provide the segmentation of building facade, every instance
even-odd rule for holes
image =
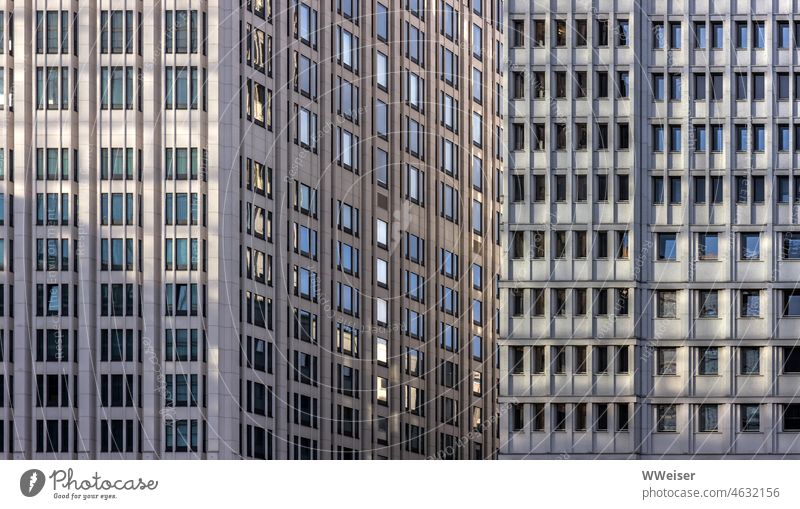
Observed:
[[[502,161],[500,1],[222,0],[5,0],[0,3],[0,456],[9,459],[210,459],[491,458],[496,450],[496,268],[500,251],[498,189]]]
[[[800,126],[794,119],[800,96],[800,22],[797,2],[631,1],[508,2],[507,163],[503,233],[500,408],[502,419],[500,458],[796,457],[800,452],[800,350],[798,346],[800,247],[798,225]]]

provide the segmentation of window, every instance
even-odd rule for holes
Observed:
[[[628,235],[628,231],[617,231],[617,259],[627,259],[629,256]]]
[[[785,176],[780,176],[776,178],[776,183],[777,191],[776,189],[777,199],[778,203],[788,203],[790,200],[789,181],[789,177]],[[0,221],[2,221],[2,217],[0,217]]]
[[[472,358],[476,360],[482,360],[483,356],[482,340],[481,336],[475,335],[472,339],[472,345],[471,343],[472,351]]]
[[[629,77],[629,73],[626,71],[621,71],[617,73],[617,83],[618,91],[617,96],[620,98],[626,98],[630,96]]]
[[[376,275],[375,274],[377,285],[383,287],[388,287],[388,262],[379,258],[376,258],[376,263],[375,267]]]
[[[747,22],[736,22],[735,41],[735,45],[737,49],[746,49],[748,46],[748,29]]]
[[[786,152],[790,150],[790,132],[789,125],[777,125],[777,133],[778,151]],[[779,177],[785,179],[786,183],[785,190],[781,189],[780,197],[786,196],[786,199],[780,202],[788,202],[788,197],[789,193],[788,186],[788,177]]]
[[[388,166],[388,153],[384,150],[374,146],[373,161],[376,183],[383,188],[388,188],[388,175],[389,171]]]
[[[304,148],[314,151],[317,149],[317,114],[313,113],[305,108],[295,105],[296,121],[294,142]]]
[[[711,404],[698,405],[698,432],[715,432],[719,431],[718,426],[718,406]]]
[[[566,257],[566,231],[554,231],[554,257],[558,259]]]
[[[739,347],[739,370],[741,375],[756,375],[760,373],[760,347]]]
[[[617,41],[617,46],[627,46],[629,43],[629,25],[628,20],[618,20]]]
[[[594,404],[594,411],[595,419],[594,426],[597,431],[608,431],[608,404]]]
[[[512,149],[516,151],[524,150],[525,144],[524,140],[525,138],[525,125],[521,123],[512,123]]]
[[[653,204],[656,205],[664,203],[664,177],[653,177],[652,181],[653,183]]]
[[[656,292],[657,300],[657,318],[674,318],[677,316],[676,297],[676,291],[669,291],[664,290]]]
[[[387,104],[377,99],[375,101],[375,126],[376,134],[380,137],[386,139],[388,134],[388,113]],[[314,119],[316,122],[316,115],[314,115]]]
[[[782,372],[785,374],[796,374],[800,373],[800,348],[796,347],[783,347],[783,368]]]
[[[376,82],[379,88],[384,90],[388,90],[388,56],[377,50],[375,54],[376,62],[376,67],[375,71],[376,77]],[[409,87],[413,87],[419,83],[417,81],[411,82],[409,77]],[[410,94],[419,90],[417,88],[409,88],[407,93]],[[412,74],[409,70],[409,74]],[[420,77],[419,81],[421,81]]]
[[[708,347],[704,348],[698,348],[698,375],[718,375],[718,365],[719,349],[716,347]]]
[[[677,431],[676,414],[676,407],[673,405],[656,405],[656,431],[661,432],[673,432]]]
[[[669,95],[669,99],[672,101],[680,101],[682,94],[682,78],[680,74],[675,73],[669,75],[670,80]]]
[[[294,90],[306,97],[313,99],[317,98],[317,70],[316,63],[307,57],[294,51],[294,61],[293,76]],[[339,103],[340,109],[344,111],[347,118],[350,118],[349,114],[352,108],[345,107],[346,102],[352,95],[352,85],[344,80],[340,78],[338,88]]]
[[[654,125],[652,129],[652,146],[654,152],[664,152],[664,126],[660,125]]]
[[[800,234],[793,232],[783,232],[782,235],[783,255],[783,259],[790,260],[800,260]]]
[[[694,76],[694,100],[706,100],[706,75],[703,73],[695,73]]]
[[[671,152],[681,152],[681,127],[673,125],[674,126],[670,126],[670,148],[669,146]]]
[[[608,124],[603,123],[599,123],[597,126],[597,150],[608,150]]]
[[[301,2],[296,8],[294,24],[294,36],[306,45],[316,48],[317,44],[317,11],[305,4]]]
[[[77,94],[76,82],[77,76],[77,72],[73,70],[73,86],[70,90],[69,76],[70,78],[70,68],[66,67],[36,67],[36,106],[38,110],[46,109],[51,110],[60,109],[65,110],[69,109],[70,100],[72,100],[74,106],[76,106]],[[121,93],[121,73],[120,75],[120,95]],[[9,76],[10,83],[12,76]]]
[[[740,426],[739,431],[744,432],[756,432],[760,431],[760,405],[756,404],[743,404],[738,405],[739,409]]]
[[[711,30],[712,38],[711,45],[712,49],[722,49],[724,41],[724,35],[723,22],[711,22]]]
[[[198,32],[202,41],[206,39],[205,35],[199,26],[197,10],[186,11],[182,10],[173,11],[167,10],[165,14],[165,53],[198,53]],[[264,33],[259,30],[252,30],[248,23],[248,57],[248,64],[250,64],[253,58],[263,58],[263,49]],[[260,32],[260,37],[255,33]]]
[[[747,100],[748,95],[747,88],[748,88],[747,75],[746,73],[736,73],[734,77],[735,81],[735,94],[736,100]]]
[[[567,147],[566,142],[566,136],[567,132],[565,124],[558,123],[555,124],[555,128],[556,150],[566,150]]]
[[[783,422],[783,431],[788,432],[795,432],[800,431],[800,404],[783,404],[783,414],[782,418]]]
[[[716,204],[723,202],[723,177],[719,176],[712,176],[710,184],[711,196],[711,202]]]
[[[763,73],[753,73],[753,88],[752,93],[754,101],[763,101],[765,98],[765,78]]]
[[[699,318],[714,318],[718,317],[718,290],[700,290],[698,293],[698,302]]]
[[[406,23],[405,56],[414,62],[420,65],[424,65],[424,47],[425,37],[424,33],[407,21]]]
[[[574,33],[575,31],[574,45],[577,47],[585,47],[587,44],[587,19],[576,19],[574,22]]]
[[[672,22],[669,24],[670,28],[670,38],[669,42],[670,46],[670,49],[681,49],[682,45],[682,26],[680,22]]]
[[[335,139],[336,145],[337,163],[347,170],[359,173],[359,148],[359,138],[349,131],[337,126]]]
[[[576,202],[586,202],[588,197],[587,175],[576,175],[575,180],[575,196],[574,198]]]
[[[480,26],[473,24],[472,29],[472,53],[473,57],[479,60],[482,58],[482,30]]]
[[[442,12],[440,18],[441,22],[440,31],[446,37],[451,40],[456,41],[458,34],[458,14],[450,4],[442,2]]]
[[[617,148],[621,150],[626,150],[630,148],[629,125],[628,123],[618,123],[618,146]]]
[[[794,290],[783,290],[783,316],[789,316],[793,317],[800,316],[800,291]]]
[[[380,3],[376,3],[376,34],[378,39],[385,42],[388,41],[389,33],[389,17],[388,8],[384,5]]]
[[[473,233],[480,235],[484,234],[483,233],[482,220],[482,203],[477,200],[473,200],[472,207],[472,225]]]
[[[677,352],[676,348],[661,348],[657,348],[657,375],[676,375],[677,371],[676,362]]]
[[[573,352],[574,372],[576,374],[586,374],[587,370],[588,357],[587,348],[586,346],[576,346],[572,348]]]
[[[740,260],[760,260],[760,233],[740,233]]]
[[[165,67],[165,108],[170,109],[191,109],[196,110],[200,106],[204,111],[206,104],[206,69],[194,66],[184,67]],[[254,82],[248,89],[249,94],[246,100],[248,111],[248,118],[261,118],[261,123],[264,123],[264,113],[266,106],[265,89],[263,85]],[[132,84],[132,73],[130,78],[125,79],[129,82],[126,86],[126,108],[130,110],[133,99]],[[112,108],[117,108],[122,106],[115,106],[115,78],[113,73],[122,68],[112,68],[111,84]],[[119,87],[121,91],[121,81]]]
[[[660,74],[653,74],[653,101],[664,101],[664,75],[659,73]]]
[[[753,23],[753,49],[764,49],[765,45],[765,26],[764,22],[758,21]]]
[[[524,20],[511,20],[512,25],[511,36],[512,41],[511,48],[520,48],[524,47],[525,37]]]
[[[652,45],[653,49],[664,49],[665,45],[665,39],[664,26],[663,22],[655,22],[655,20],[652,24],[651,29],[653,37],[652,40]]]
[[[703,22],[696,22],[694,25],[694,45],[696,49],[706,49],[707,45],[707,33],[706,24]]]
[[[608,19],[598,19],[596,27],[597,29],[597,36],[596,45],[599,47],[605,47],[609,45],[609,34]]]
[[[597,98],[607,98],[609,93],[608,77],[608,73],[603,71],[596,72],[596,80]],[[544,90],[541,91],[544,93]]]
[[[789,73],[777,73],[777,99],[780,101],[785,101],[789,100],[790,96],[790,77]]]
[[[410,71],[406,71],[407,84],[406,89],[406,100],[408,104],[418,111],[422,111],[424,106],[423,94],[424,92],[424,79],[415,73]],[[384,86],[388,81],[388,75],[383,78]],[[386,68],[384,67],[384,73]]]
[[[760,291],[756,290],[741,290],[741,301],[740,316],[745,317],[760,317]]]
[[[669,204],[681,204],[681,198],[682,184],[681,177],[674,177],[670,176],[669,179]]]
[[[777,35],[776,33],[777,47],[779,49],[789,49],[791,44],[791,36],[790,25],[788,21],[779,21],[777,24]]]
[[[476,112],[472,112],[472,143],[480,148],[482,145],[482,136],[483,132],[482,115]]]
[[[478,325],[483,325],[482,301],[477,299],[472,299],[472,320],[473,324]]]
[[[664,260],[673,261],[677,259],[677,234],[673,233],[658,233],[658,260]]]

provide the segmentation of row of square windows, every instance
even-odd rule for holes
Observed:
[[[789,101],[791,97],[791,83],[794,82],[794,100],[800,99],[800,73],[795,72],[793,81],[790,72],[776,72],[773,77],[762,72],[749,73],[745,72],[734,72],[728,81],[722,72],[695,72],[688,74],[693,78],[690,99],[697,101],[723,101],[726,81],[736,101],[764,101],[766,97],[774,98],[778,101]],[[545,76],[545,71],[535,70],[528,75],[525,71],[511,71],[511,100],[520,100],[525,99],[527,88],[526,79],[530,76],[533,99],[567,99],[569,86],[575,99],[589,98],[589,72],[581,69],[553,70],[549,98]],[[651,96],[653,101],[680,101],[684,99],[685,81],[685,74],[677,72],[669,73],[653,73],[648,84],[638,89]],[[630,89],[630,74],[628,70],[616,71],[616,80],[612,83],[614,87],[614,96],[621,99],[628,98],[638,92]],[[609,99],[609,72],[602,70],[595,71],[592,91],[596,99]],[[767,76],[772,77],[772,89],[768,88]]]
[[[734,151],[764,153],[769,148],[782,152],[800,151],[800,125],[778,123],[772,126],[759,123],[733,125],[730,130],[730,139],[726,134],[726,128],[721,125],[695,124],[688,128],[678,124],[661,123],[651,125],[650,151],[655,153],[672,152],[681,152],[685,144],[693,152],[722,152],[726,147],[726,141],[730,142],[729,149]],[[512,151],[522,151],[526,149],[526,138],[530,138],[529,149],[535,151],[555,150],[560,151],[573,150],[608,150],[614,148],[628,151],[631,147],[631,131],[629,122],[617,122],[613,125],[606,122],[575,122],[570,130],[567,123],[553,122],[548,133],[546,124],[533,119],[530,123],[512,122],[508,148]],[[771,144],[768,148],[768,134]],[[589,135],[593,140],[590,145]]]
[[[529,36],[526,30],[525,19],[511,19],[510,43],[512,48],[522,48],[530,44],[533,48],[564,47],[570,45],[577,48],[586,47],[593,41],[594,47],[608,47],[612,41],[615,47],[629,47],[633,41],[630,30],[630,21],[626,18],[616,18],[612,30],[609,19],[602,18],[593,20],[581,16],[571,20],[561,19],[552,19],[548,45],[547,22],[543,19],[535,19],[528,21]],[[691,29],[687,40],[695,50],[713,49],[718,50],[724,49],[726,36],[730,37],[733,48],[763,50],[770,35],[777,49],[791,49],[793,41],[800,41],[800,22],[794,21],[794,38],[791,21],[778,19],[771,24],[763,20],[739,21],[705,21],[685,22]],[[654,50],[681,50],[684,45],[683,21],[666,21],[650,18],[650,47]],[[592,26],[592,35],[588,33]]]
[[[529,289],[510,289],[510,317],[521,318],[526,316],[543,317],[547,315],[547,299],[550,305],[550,315],[554,317],[565,317],[569,310],[572,316],[581,316],[591,314],[598,316],[627,316],[630,312],[630,298],[635,291],[627,288],[576,288],[569,290],[570,298],[568,302],[568,289],[529,288]],[[724,316],[726,309],[721,302],[721,297],[728,297],[727,290],[709,289],[689,290],[697,318],[715,319]],[[654,318],[676,318],[680,316],[678,305],[684,291],[672,290],[655,290],[644,304],[644,312],[649,306],[654,306]],[[735,306],[738,301],[738,316],[742,318],[762,318],[762,292],[768,294],[767,290],[757,289],[734,290],[728,306]],[[800,290],[783,289],[777,290],[779,298],[775,308],[778,317],[793,318],[800,317]],[[688,306],[688,302],[683,301],[684,306]]]
[[[571,257],[575,259],[583,259],[591,256],[596,259],[610,259],[609,238],[616,231],[616,236],[613,253],[616,259],[629,259],[629,236],[626,230],[599,230],[592,232],[582,230],[564,231],[551,231],[553,242],[552,259],[563,259],[569,256],[568,246],[571,246]],[[514,260],[527,259],[547,259],[547,231],[532,231],[528,233],[529,243],[526,251],[526,231],[512,231],[510,239],[510,259]],[[728,238],[730,251],[736,252],[737,246],[734,242],[738,238],[738,261],[756,261],[766,259],[761,247],[761,232],[740,232]],[[692,234],[693,246],[693,260],[699,261],[710,260],[720,260],[720,238],[728,236],[714,231]],[[659,232],[654,234],[655,260],[674,261],[678,260],[679,243],[680,234],[671,232]],[[780,240],[778,254],[780,260],[800,260],[800,234],[789,231],[779,232]]]
[[[630,354],[632,348],[626,345],[606,345],[580,346],[554,346],[548,347],[539,345],[530,347],[516,346],[508,347],[509,362],[508,375],[542,375],[549,374],[564,375],[568,374],[579,375],[627,375],[633,373],[631,369]],[[730,356],[736,363],[736,374],[748,376],[764,374],[762,360],[764,348],[757,346],[730,347]],[[720,375],[720,352],[728,352],[728,347],[703,346],[688,348],[694,356],[693,376]],[[655,347],[652,353],[655,360],[652,376],[679,376],[683,373],[679,368],[679,359],[688,362],[681,354],[683,347]],[[778,358],[777,373],[781,375],[800,375],[800,348],[792,347],[775,347],[774,352]]]
[[[800,176],[776,175],[770,190],[766,186],[770,179],[763,175],[734,175],[731,184],[733,188],[732,198],[739,204],[766,204],[767,192],[771,191],[776,203],[790,203],[793,196],[795,201],[800,201]],[[509,174],[509,188],[510,200],[512,204],[522,203],[529,199],[533,204],[547,202],[548,175],[536,174],[527,176],[531,182],[530,195],[526,186],[526,175],[519,173]],[[569,190],[568,183],[572,181],[571,200],[576,203],[587,202],[589,195],[589,175],[577,174],[571,180],[567,174],[549,175],[551,188],[550,200],[554,202],[566,202]],[[726,182],[732,180],[726,176],[692,176],[691,181],[691,196],[693,204],[720,204],[724,202]],[[604,173],[595,174],[592,190],[593,202],[608,202],[613,191],[614,202],[628,202],[630,198],[630,178],[628,173],[617,174],[613,190],[609,182],[614,176]],[[651,200],[653,205],[661,205],[667,203],[674,205],[683,203],[684,178],[680,176],[652,176],[651,181]],[[794,186],[794,194],[790,191],[792,182]]]
[[[515,403],[510,406],[510,432],[531,431],[536,432],[573,430],[580,431],[609,432],[612,418],[609,414],[612,408],[614,412],[613,430],[617,432],[628,432],[630,427],[630,403],[572,403],[535,403],[531,404]],[[688,405],[691,416],[681,416],[692,422],[678,428],[679,415],[686,411],[687,404],[652,404],[641,407],[637,407],[636,411],[653,411],[654,432],[675,432],[691,430],[702,433],[720,432],[724,428],[720,420],[720,404],[710,403]],[[737,432],[763,432],[761,421],[763,405],[754,404],[738,404],[731,408],[732,414],[726,417],[738,420]],[[787,403],[779,405],[780,410],[776,410],[774,417],[781,424],[773,426],[772,431],[793,432],[800,432],[800,404]],[[592,416],[587,415],[591,408]],[[550,423],[547,427],[548,415]]]

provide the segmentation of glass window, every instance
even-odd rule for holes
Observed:
[[[657,375],[677,375],[677,370],[676,363],[677,351],[675,348],[657,348]]]
[[[756,432],[760,431],[760,406],[757,404],[744,404],[739,405],[740,419],[740,432]]]
[[[698,371],[698,375],[715,375],[719,374],[718,369],[718,361],[719,349],[716,347],[709,347],[705,348],[699,348]]]
[[[668,260],[673,261],[677,259],[677,234],[673,233],[658,233],[658,260]]]
[[[760,260],[760,233],[740,233],[740,260]]]
[[[699,405],[698,412],[698,432],[714,432],[719,431],[718,426],[718,406],[711,404],[705,404],[703,405]]]
[[[389,15],[387,7],[381,3],[376,3],[376,34],[379,39],[383,41],[388,41],[389,33]]]
[[[760,374],[760,347],[739,347],[740,367],[740,374],[745,375]]]
[[[673,432],[677,431],[676,414],[676,407],[673,405],[656,405],[656,430],[659,432]]]
[[[698,293],[698,303],[699,317],[704,318],[714,318],[718,317],[718,290],[700,290]]]
[[[656,293],[657,299],[657,318],[674,318],[677,316],[676,295],[676,291],[659,291]]]

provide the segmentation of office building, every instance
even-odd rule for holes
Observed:
[[[502,164],[499,88],[501,3],[488,1],[258,0],[126,0],[11,0],[0,2],[0,459],[264,459],[491,458],[496,448],[495,273],[499,251],[496,175]]]
[[[797,344],[800,315],[800,236],[798,230],[800,127],[793,117],[800,100],[800,20],[793,2],[636,1],[508,3],[507,133],[508,144],[503,233],[500,408],[502,417],[500,458],[780,458],[800,455],[800,349]]]

